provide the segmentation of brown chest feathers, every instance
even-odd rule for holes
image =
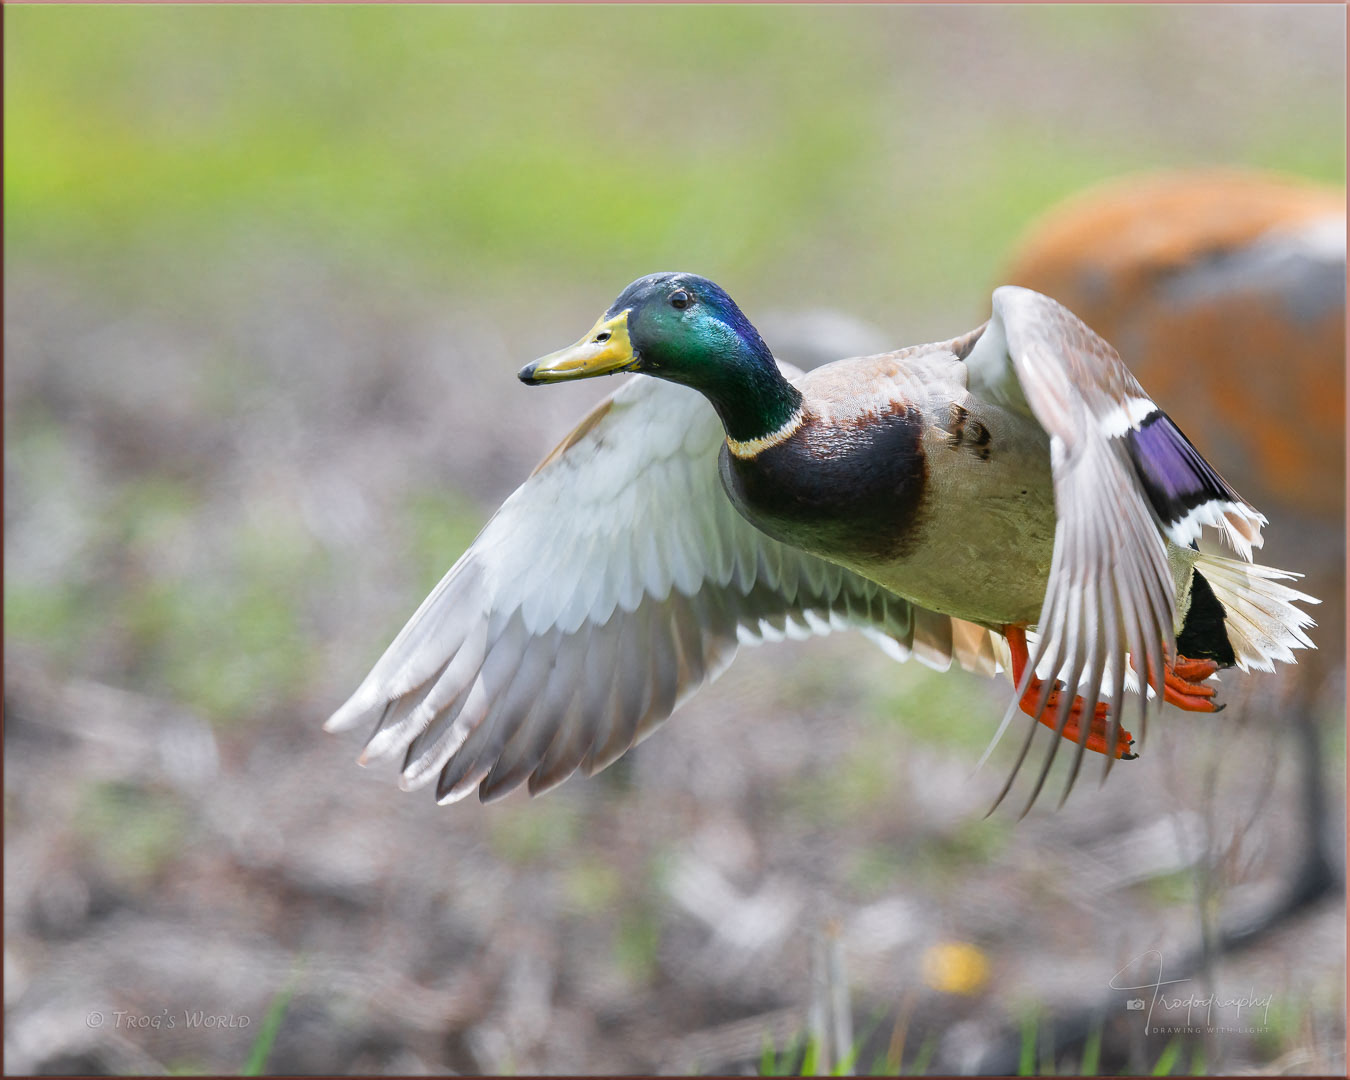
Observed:
[[[919,512],[926,488],[926,465],[922,444],[923,421],[916,406],[890,401],[881,410],[854,417],[826,420],[810,412],[790,438],[749,458],[736,457],[724,445],[720,461],[722,482],[734,505],[748,520],[770,536],[803,549],[840,558],[901,559],[917,535]]]

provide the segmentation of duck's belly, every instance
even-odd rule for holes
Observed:
[[[1048,440],[1043,430],[1030,419],[967,398],[949,411],[944,405],[937,416],[914,409],[854,446],[829,438],[829,456],[820,456],[827,441],[822,431],[813,449],[808,437],[744,463],[723,452],[722,474],[726,491],[743,515],[769,535],[849,568],[926,608],[989,626],[1037,622],[1051,564],[1055,523]]]
[[[930,461],[941,464],[929,470],[919,529],[913,547],[893,562],[850,560],[853,569],[925,607],[989,626],[1038,622],[1052,561],[1055,519],[1048,441],[1040,428],[1024,420],[1026,431],[1013,424],[996,433],[992,426],[987,460],[963,447],[952,449],[932,433],[923,440]]]

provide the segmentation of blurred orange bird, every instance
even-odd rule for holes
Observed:
[[[1035,224],[998,280],[1052,295],[1111,342],[1180,426],[1224,463],[1224,471],[1249,498],[1341,526],[1344,516],[1346,207],[1344,189],[1237,171],[1172,173],[1113,181],[1064,202]]]

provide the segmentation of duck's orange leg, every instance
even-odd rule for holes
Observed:
[[[1019,686],[1029,660],[1024,627],[1008,625],[1003,631],[1010,647],[1014,685]],[[1085,744],[1086,749],[1107,755],[1109,734],[1108,705],[1099,702],[1095,707]],[[1070,709],[1062,734],[1065,738],[1077,744],[1080,734],[1080,722],[1085,703],[1082,697],[1076,696]],[[1049,696],[1046,706],[1036,719],[1052,729],[1058,728],[1057,709],[1065,690],[1056,683]],[[1019,703],[1022,710],[1033,716],[1044,681],[1033,673],[1029,686]],[[1129,751],[1134,738],[1122,728],[1118,734],[1113,756],[1117,758],[1132,759],[1137,756]]]

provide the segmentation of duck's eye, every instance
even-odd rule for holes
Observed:
[[[597,334],[593,339],[593,343],[603,343],[609,340],[611,336],[611,331],[605,330]]]
[[[677,309],[683,310],[689,306],[692,300],[690,294],[684,290],[676,290],[669,298],[671,305]]]

